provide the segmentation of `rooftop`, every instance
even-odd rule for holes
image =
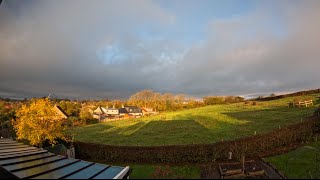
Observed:
[[[130,171],[130,167],[122,167],[107,165],[69,158],[64,156],[61,156],[50,153],[45,150],[40,149],[19,143],[9,139],[0,139],[0,177],[16,178],[20,179],[24,178],[41,179],[121,179],[125,178],[129,175]]]

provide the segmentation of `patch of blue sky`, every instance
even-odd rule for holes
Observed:
[[[170,38],[178,38],[183,40],[184,42],[189,43],[205,39],[205,33],[208,23],[215,19],[224,18],[229,18],[234,16],[238,16],[246,14],[256,7],[256,1],[250,0],[200,0],[183,0],[185,1],[177,0],[158,0],[160,6],[167,10],[175,15],[175,22],[174,26],[172,26],[170,31],[172,32]]]
[[[126,62],[131,59],[137,58],[138,56],[138,54],[133,51],[130,51],[129,49],[122,47],[120,43],[116,42],[115,43],[107,45],[107,46],[100,49],[96,52],[97,57],[101,59],[104,63],[105,64],[121,64]]]

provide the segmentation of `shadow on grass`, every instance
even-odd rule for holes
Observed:
[[[283,122],[292,121],[292,119],[286,119],[289,118],[294,118],[300,120],[301,118],[305,118],[313,114],[313,113],[316,108],[316,106],[306,107],[302,107],[298,108],[292,107],[278,106],[280,107],[275,107],[266,109],[250,111],[232,112],[222,113],[224,114],[237,119],[242,120],[246,120],[254,122],[266,120],[271,120],[271,122],[273,122],[272,120],[285,121]]]
[[[151,121],[134,133],[129,136],[129,138],[135,139],[139,142],[142,141],[151,143],[155,142],[155,144],[163,145],[172,144],[185,144],[196,143],[204,135],[211,135],[210,131],[205,127],[197,122],[193,120],[169,120],[171,121],[163,120],[156,121]],[[143,143],[140,144],[143,145]]]
[[[302,108],[274,107],[269,109],[233,112],[227,112],[215,115],[205,114],[189,114],[176,116],[172,119],[164,120],[157,120],[138,122],[131,125],[121,127],[109,125],[104,123],[81,128],[80,133],[76,138],[81,141],[115,145],[152,146],[183,144],[195,144],[212,143],[224,140],[229,140],[238,138],[267,132],[278,128],[279,126],[284,127],[294,123],[296,123],[313,113],[316,106],[312,106],[314,107]]]
[[[279,128],[288,126],[292,124],[298,123],[302,121],[313,114],[317,106],[308,107],[304,107],[298,108],[280,106],[278,107],[274,107],[270,109],[257,110],[253,111],[233,112],[224,113],[224,114],[237,119],[242,120],[247,120],[251,122],[251,126],[244,125],[240,125],[239,130],[243,128],[251,132],[263,133]]]

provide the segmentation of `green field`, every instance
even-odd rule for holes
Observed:
[[[289,153],[269,158],[266,160],[268,161],[275,165],[276,168],[289,178],[292,179],[319,179],[320,177],[320,142],[316,142],[307,146],[305,146]]]
[[[169,179],[199,179],[200,177],[200,168],[195,166],[175,166],[155,165],[138,165],[133,164],[129,165],[133,170],[131,174],[130,175],[130,179],[164,179],[162,178]]]
[[[156,116],[146,117],[137,119],[133,119],[114,121],[96,124],[78,128],[76,138],[77,141],[115,145],[155,146],[181,144],[193,144],[212,143],[223,140],[229,140],[252,135],[267,132],[277,128],[287,126],[291,124],[299,122],[307,116],[312,114],[319,103],[311,107],[295,108],[291,108],[287,107],[287,103],[292,101],[297,98],[306,99],[311,99],[315,100],[320,94],[316,94],[300,97],[294,97],[271,101],[263,102],[257,102],[257,105],[247,104],[241,103],[225,105],[216,105],[193,109],[172,112],[162,113]]]

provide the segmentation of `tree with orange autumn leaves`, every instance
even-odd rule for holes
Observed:
[[[51,102],[48,98],[44,98],[33,101],[30,105],[23,105],[22,108],[17,111],[17,120],[12,123],[16,131],[17,139],[23,139],[28,140],[30,144],[35,146],[42,147],[42,143],[46,140],[48,140],[50,144],[55,144],[57,139],[58,138],[66,140],[67,125],[66,127],[65,123],[65,119],[62,119],[54,108],[53,104]]]

